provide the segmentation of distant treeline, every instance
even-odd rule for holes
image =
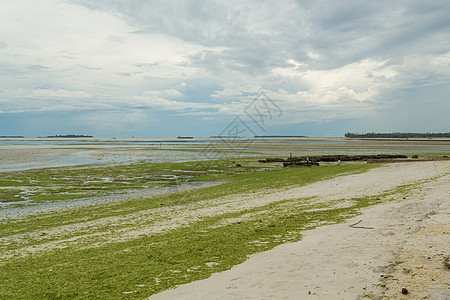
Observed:
[[[69,134],[65,135],[59,135],[47,136],[47,138],[91,138],[94,136],[86,135],[80,135]]]
[[[353,133],[347,132],[344,137],[351,138],[450,138],[450,132],[448,133],[373,133],[375,132],[369,133],[360,134],[358,133]]]

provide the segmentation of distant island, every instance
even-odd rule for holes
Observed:
[[[94,136],[86,135],[80,135],[69,134],[65,135],[58,135],[48,136],[45,138],[91,138]]]
[[[24,138],[24,136],[0,136],[0,138]]]
[[[345,132],[345,137],[350,138],[450,138],[450,132],[446,133],[391,133],[365,133],[361,134],[357,133],[353,133],[347,132],[346,134]]]

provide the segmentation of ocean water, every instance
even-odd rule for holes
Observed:
[[[450,155],[450,139],[422,140],[360,140],[340,138],[205,138],[186,139],[166,138],[12,138],[0,138],[0,172],[52,167],[103,164],[125,164],[144,160],[156,162],[180,162],[240,156],[287,156],[291,154],[300,156],[311,155],[345,154],[349,155],[358,154],[386,154]]]

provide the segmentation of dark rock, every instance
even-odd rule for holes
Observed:
[[[297,157],[293,156],[295,157],[290,157],[285,160],[286,161],[300,161],[305,160],[306,162],[306,158],[304,157]]]
[[[410,292],[405,288],[402,288],[401,294],[402,293],[404,295],[406,295]]]

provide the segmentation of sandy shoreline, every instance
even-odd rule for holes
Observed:
[[[384,295],[394,299],[447,299],[449,293],[450,271],[444,267],[443,261],[450,248],[450,162],[418,162],[407,164],[393,164],[361,174],[344,176],[285,191],[258,196],[262,202],[278,201],[289,198],[315,196],[317,201],[324,201],[379,194],[402,185],[413,184],[412,192],[404,197],[398,193],[396,201],[367,208],[361,215],[351,219],[346,223],[321,227],[304,233],[304,238],[300,242],[284,244],[269,251],[251,256],[247,261],[225,272],[214,274],[210,278],[191,283],[153,296],[149,299],[359,299],[364,298],[381,299]],[[353,228],[348,226],[360,220],[360,226],[369,226],[375,229]],[[400,290],[407,287],[408,295],[404,296]]]

